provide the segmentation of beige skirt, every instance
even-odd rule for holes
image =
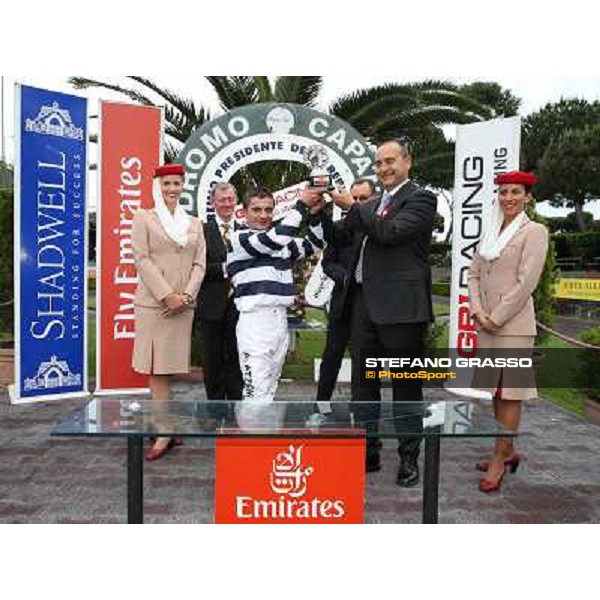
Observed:
[[[485,367],[476,367],[473,376],[472,387],[489,392],[494,395],[501,385],[501,399],[519,401],[538,398],[533,369],[522,370],[524,369]],[[478,331],[478,348],[485,349],[484,357],[505,357],[509,354],[506,350],[519,349],[518,357],[532,357],[535,340],[535,336],[506,336],[490,334],[484,331]],[[493,350],[498,350],[497,354]]]
[[[189,373],[190,365],[192,327],[194,312],[191,308],[175,316],[164,317],[161,313],[163,309],[135,306],[135,337],[132,361],[132,368],[139,373],[161,375]]]

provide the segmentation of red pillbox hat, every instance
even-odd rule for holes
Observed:
[[[499,174],[495,177],[494,183],[498,185],[507,184],[520,184],[529,187],[533,187],[537,180],[537,178],[534,173],[528,172],[513,171]]]
[[[178,175],[185,176],[185,169],[182,165],[175,163],[170,163],[157,167],[154,172],[154,177],[162,177],[170,175]]]

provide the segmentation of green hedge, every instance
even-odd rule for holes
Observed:
[[[581,257],[581,264],[584,267],[591,261],[600,256],[600,231],[591,231],[593,232],[562,234],[554,234],[553,239],[555,243],[557,256],[560,259]]]
[[[0,332],[7,334],[12,335],[14,325],[13,310],[13,306],[8,304],[13,298],[14,293],[13,282],[14,277],[13,272],[13,254],[14,250],[13,235],[13,195],[12,190],[4,189],[0,189]]]
[[[600,347],[600,326],[596,326],[589,329],[585,330],[579,334],[579,338],[584,342],[592,345]]]
[[[585,388],[586,395],[600,403],[600,389],[595,385],[597,381],[597,375],[600,370],[600,350],[587,349],[583,352],[582,365],[582,376],[584,385],[593,381],[592,387]],[[579,338],[584,342],[592,345],[600,347],[600,325],[586,330],[579,334]]]
[[[450,295],[450,282],[436,282],[432,284],[432,293],[433,295],[449,297]]]
[[[451,246],[449,243],[433,241],[431,243],[429,256],[430,264],[436,266],[444,266],[449,265],[450,261]]]

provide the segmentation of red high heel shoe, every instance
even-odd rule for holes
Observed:
[[[519,454],[515,453],[511,458],[505,460],[504,463],[505,467],[508,468],[510,473],[515,474],[519,466],[521,458]],[[476,463],[476,470],[483,472],[487,472],[491,461],[484,460]]]
[[[481,492],[488,493],[492,492],[499,491],[501,487],[502,481],[506,472],[505,468],[497,479],[488,479],[482,478],[479,483],[479,489]]]
[[[151,461],[158,460],[174,447],[183,445],[183,440],[180,436],[175,438],[171,438],[166,446],[157,449],[154,445],[150,450],[145,456],[146,460]]]

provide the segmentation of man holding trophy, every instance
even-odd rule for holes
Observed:
[[[358,203],[345,190],[330,193],[337,206],[348,211],[346,218],[334,224],[334,237],[352,239],[357,234],[364,236],[355,271],[354,304],[352,327],[353,367],[355,378],[361,374],[360,351],[366,349],[372,351],[391,349],[408,351],[418,356],[424,349],[428,323],[433,320],[429,252],[437,199],[432,192],[422,189],[409,179],[412,157],[407,139],[386,141],[377,147],[375,171],[384,188],[382,197],[363,204]],[[418,457],[420,450],[423,414],[418,405],[405,403],[423,400],[421,381],[393,379],[394,415],[398,433],[400,463],[396,483],[406,488],[419,483]],[[358,406],[354,413],[356,420],[364,423],[368,431],[366,471],[380,470],[380,441],[376,438],[380,413],[379,392],[376,386],[360,388],[359,400],[369,402]]]
[[[308,188],[303,191],[300,199],[276,225],[272,226],[273,214],[275,201],[272,194],[263,187],[255,187],[248,190],[244,198],[243,204],[246,214],[247,228],[233,233],[230,239],[227,257],[227,271],[234,288],[234,302],[240,314],[236,330],[240,363],[243,381],[242,399],[246,401],[271,402],[274,398],[288,347],[287,307],[294,302],[292,267],[294,261],[311,255],[324,247],[320,212],[323,204],[323,189]],[[304,221],[308,221],[308,233],[302,238],[296,236]]]

